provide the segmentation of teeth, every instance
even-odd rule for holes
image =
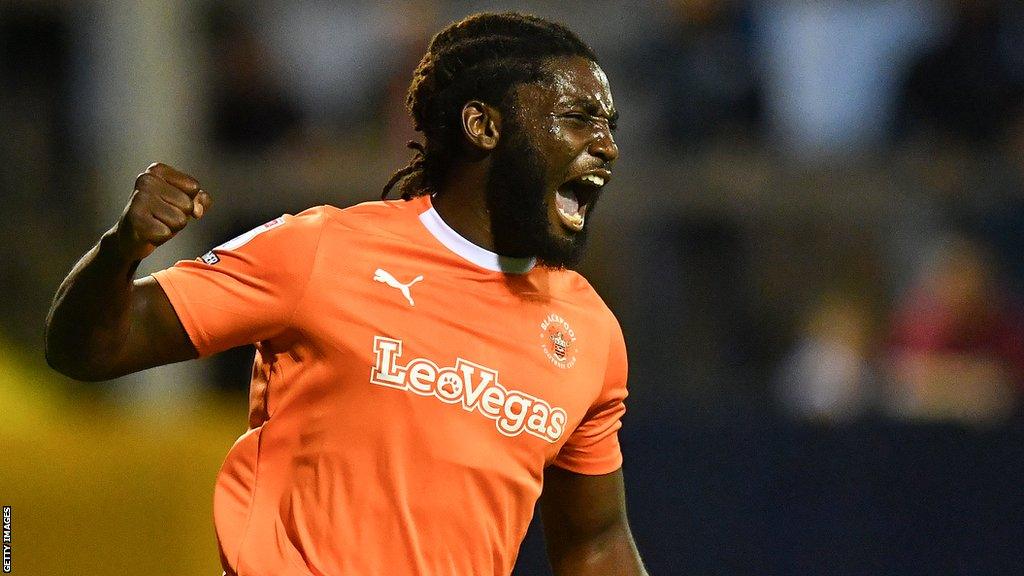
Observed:
[[[560,214],[567,223],[573,228],[577,230],[582,229],[584,222],[584,217],[581,213],[571,214],[567,214],[564,212],[560,211]]]
[[[570,201],[564,201],[560,202],[556,205],[557,213],[564,223],[572,229],[578,231],[583,228],[585,217],[585,207],[581,207],[574,200]]]
[[[581,181],[585,182],[589,182],[598,187],[602,187],[605,182],[603,178],[597,175],[593,174],[589,174],[582,177]]]

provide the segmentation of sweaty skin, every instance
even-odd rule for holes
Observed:
[[[47,319],[45,351],[49,364],[62,373],[81,380],[104,380],[151,367],[197,357],[196,351],[163,290],[152,277],[132,281],[140,261],[210,209],[211,199],[194,178],[164,164],[153,164],[137,179],[133,195],[119,220],[77,264],[59,288]],[[553,58],[547,64],[550,75],[545,82],[518,86],[512,111],[523,134],[543,160],[541,213],[534,215],[551,240],[570,244],[582,233],[566,225],[556,206],[556,193],[565,183],[596,170],[607,170],[619,154],[611,133],[617,116],[605,75],[596,64],[582,57]],[[646,575],[626,519],[622,470],[594,477],[551,467],[545,470],[544,487],[540,500],[550,561],[557,576]],[[465,104],[462,115],[465,144],[482,153],[482,159],[457,160],[433,205],[448,225],[479,246],[493,250],[492,215],[487,212],[486,189],[496,147],[503,131],[501,114],[496,107],[477,101]]]
[[[533,125],[530,130],[544,158],[548,159],[550,168],[549,181],[553,186],[552,196],[548,204],[552,233],[559,233],[566,237],[573,237],[585,224],[585,217],[577,227],[559,215],[555,194],[559,187],[575,177],[597,169],[608,169],[618,156],[618,150],[612,134],[618,117],[605,74],[597,64],[584,58],[568,59],[565,66],[556,66],[551,69],[548,82],[543,85],[527,85],[520,89],[521,102],[533,100],[536,113],[523,115],[524,121]],[[565,169],[559,170],[559,160],[568,161]],[[538,138],[537,133],[546,132],[547,138]],[[610,174],[602,177],[606,185]]]
[[[470,102],[463,108],[463,131],[468,143],[485,153],[482,160],[463,164],[449,176],[434,198],[434,207],[448,224],[466,238],[480,246],[498,252],[491,218],[481,189],[485,189],[496,157],[493,153],[511,124],[529,144],[542,162],[541,188],[543,213],[522,215],[523,220],[546,221],[543,232],[549,242],[562,246],[562,251],[573,251],[575,243],[583,241],[580,232],[568,226],[557,211],[556,192],[564,184],[589,172],[601,169],[606,182],[611,179],[610,167],[619,155],[612,133],[617,117],[606,75],[597,64],[584,57],[557,57],[547,61],[542,81],[516,87],[507,113],[515,117],[506,119],[497,108],[478,102]],[[599,193],[595,191],[589,205],[593,205]]]

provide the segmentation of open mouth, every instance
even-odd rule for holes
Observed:
[[[559,217],[565,227],[574,232],[581,231],[584,227],[588,208],[598,196],[599,192],[611,176],[604,170],[588,173],[567,182],[558,188],[555,193],[555,207]]]

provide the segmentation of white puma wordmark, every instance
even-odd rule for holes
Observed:
[[[410,287],[414,284],[424,279],[422,275],[417,276],[413,280],[406,284],[401,283],[391,274],[385,270],[377,268],[373,280],[384,283],[389,286],[400,290],[411,306],[416,306],[410,292]]]

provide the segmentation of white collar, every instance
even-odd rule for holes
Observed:
[[[530,272],[536,264],[536,258],[519,258],[502,256],[476,245],[463,237],[446,223],[431,204],[428,209],[419,215],[419,219],[433,237],[450,250],[466,260],[490,271],[512,274],[524,274]]]

